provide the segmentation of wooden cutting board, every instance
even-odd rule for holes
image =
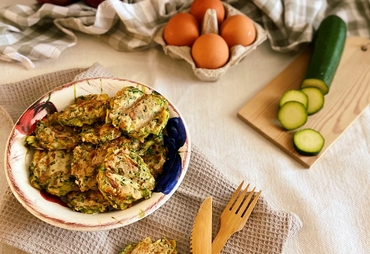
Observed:
[[[270,83],[254,97],[243,107],[238,111],[238,117],[244,121],[254,129],[280,148],[297,161],[307,168],[310,168],[327,150],[362,112],[370,103],[370,39],[355,37],[348,37],[346,42],[343,54],[337,71],[329,92],[325,97],[325,103],[323,109],[317,113],[309,117],[307,123],[302,128],[311,128],[320,132],[325,137],[325,145],[320,154],[316,156],[303,156],[297,153],[294,148],[292,142],[295,131],[286,131],[281,128],[277,119],[278,106],[278,102],[282,94],[290,89],[299,89],[301,81],[303,80],[312,51],[308,48],[300,55]]]

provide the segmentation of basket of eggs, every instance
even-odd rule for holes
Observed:
[[[186,61],[191,65],[195,75],[202,81],[215,81],[225,74],[228,68],[235,65],[259,45],[267,38],[265,30],[258,24],[241,12],[230,5],[219,0],[194,0],[191,5],[189,11],[178,13],[171,17],[168,22],[158,29],[154,39],[157,43],[161,45],[165,53],[175,59],[182,59]]]

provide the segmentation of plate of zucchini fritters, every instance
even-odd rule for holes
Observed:
[[[9,139],[8,156],[11,162],[6,171],[11,188],[20,202],[34,215],[52,224],[66,228],[86,230],[95,230],[119,227],[136,221],[148,215],[168,200],[182,181],[190,159],[190,145],[186,126],[178,110],[162,95],[149,87],[129,80],[98,78],[68,84],[49,93],[33,104],[20,118],[16,124]],[[15,169],[21,165],[27,169],[27,186],[22,185],[25,177],[19,177]],[[21,154],[25,156],[23,162],[19,156],[19,151],[15,152],[21,142],[25,150],[21,148]],[[93,216],[95,222],[90,222],[86,216]],[[56,207],[62,211],[57,212]]]

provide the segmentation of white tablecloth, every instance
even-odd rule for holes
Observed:
[[[194,76],[190,66],[185,61],[175,60],[165,55],[160,47],[154,48],[140,52],[118,52],[94,37],[78,33],[78,42],[76,46],[66,49],[59,58],[54,60],[36,61],[34,69],[28,70],[19,64],[0,62],[0,84],[18,81],[38,75],[64,69],[89,67],[97,61],[116,77],[134,80],[150,85],[170,99],[179,109],[183,115],[189,128],[192,140],[218,168],[228,174],[229,178],[235,182],[244,179],[263,190],[265,196],[276,209],[294,212],[302,219],[303,227],[298,233],[285,247],[284,253],[368,253],[370,249],[370,225],[368,208],[370,204],[369,186],[370,172],[370,106],[365,110],[314,166],[309,169],[303,167],[235,116],[239,109],[244,105],[276,76],[298,55],[273,52],[267,40],[237,65],[233,67],[217,82],[202,82]],[[7,187],[4,172],[0,172],[0,195]],[[20,253],[5,246],[0,246],[1,253]],[[10,0],[2,0],[0,7],[15,3]],[[27,4],[29,0],[16,0],[17,3]],[[0,152],[5,147],[2,142]]]

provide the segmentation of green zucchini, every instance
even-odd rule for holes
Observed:
[[[309,128],[305,128],[307,129],[302,129],[298,131],[294,134],[293,141],[294,146],[297,152],[305,156],[314,156],[319,154],[324,146],[325,142],[325,140],[323,136],[317,131]]]
[[[287,102],[279,109],[277,117],[282,127],[287,130],[293,130],[298,128],[304,125],[307,121],[308,115],[306,109],[306,108],[302,103],[295,101],[290,101],[288,102]]]
[[[324,95],[328,93],[339,64],[343,51],[346,39],[346,34],[347,30],[345,22],[340,17],[333,15],[329,15],[320,24],[313,42],[313,46],[311,58],[310,58],[305,77],[301,84],[301,88],[310,87],[318,87]]]
[[[307,95],[300,90],[297,90],[293,89],[285,92],[280,98],[279,103],[279,107],[280,107],[289,101],[297,101],[301,103],[307,108],[308,106],[308,99]]]
[[[311,115],[316,113],[322,109],[324,105],[325,100],[324,96],[320,90],[318,88],[314,87],[305,87],[307,88],[302,88],[301,91],[307,95],[308,99],[308,104],[307,111],[308,115]]]

